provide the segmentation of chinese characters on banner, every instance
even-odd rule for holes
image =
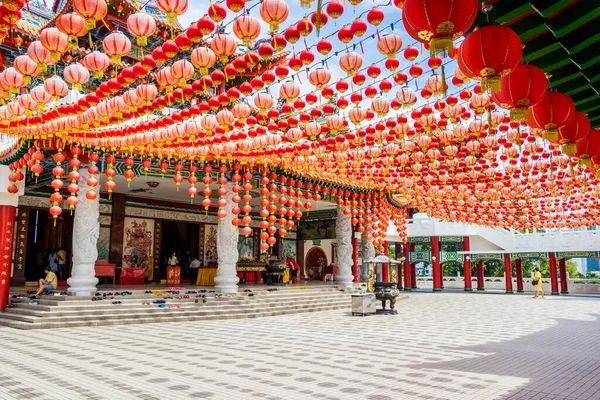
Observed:
[[[1,244],[0,251],[0,311],[4,311],[8,303],[8,297],[10,286],[10,281],[12,257],[13,240],[15,217],[15,207],[5,205],[0,207],[0,240]]]

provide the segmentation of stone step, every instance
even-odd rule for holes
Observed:
[[[124,303],[120,305],[114,305],[109,301],[104,302],[95,302],[85,307],[70,308],[64,307],[48,307],[25,304],[19,304],[14,308],[5,309],[7,315],[15,314],[42,317],[47,315],[58,316],[67,316],[76,315],[80,316],[89,315],[110,315],[120,312],[124,309],[133,311],[140,310],[151,310],[158,309],[158,304],[145,305],[138,302]],[[195,308],[202,307],[213,312],[222,312],[243,307],[249,309],[259,309],[279,306],[292,307],[301,307],[314,304],[319,304],[323,302],[337,300],[348,302],[348,296],[336,296],[338,295],[309,301],[302,299],[274,302],[262,302],[258,300],[241,303],[234,301],[217,301],[210,299],[205,303],[200,302],[196,303],[187,299],[179,301],[168,301],[166,305],[179,305],[183,308]]]
[[[87,307],[91,304],[110,303],[113,301],[120,301],[124,304],[133,303],[139,303],[158,300],[166,300],[167,302],[190,301],[201,298],[193,297],[197,295],[190,295],[190,298],[184,299],[166,299],[161,296],[147,296],[143,297],[123,296],[117,296],[113,299],[109,299],[95,302],[91,298],[83,299],[77,298],[67,301],[57,301],[50,297],[41,297],[37,300],[39,305],[31,305],[34,307],[53,307],[62,308]],[[333,296],[347,296],[350,292],[331,292],[329,293],[315,293],[309,296],[305,295],[301,296],[288,295],[272,296],[255,295],[251,297],[244,295],[239,295],[235,298],[223,297],[218,298],[213,295],[206,295],[206,299],[213,301],[227,301],[243,303],[250,301],[258,301],[271,303],[285,301],[296,300],[300,299],[305,300],[316,300]],[[21,305],[29,304],[29,299],[17,299],[12,302]]]
[[[262,308],[235,308],[227,310],[214,310],[208,309],[202,306],[190,306],[182,308],[162,309],[155,307],[140,310],[118,309],[118,305],[111,315],[104,315],[95,313],[83,315],[79,314],[75,314],[68,316],[57,316],[52,313],[42,316],[34,316],[10,313],[3,316],[8,319],[32,323],[47,322],[64,322],[97,320],[100,316],[112,320],[116,320],[136,318],[157,317],[162,318],[166,314],[170,316],[171,314],[191,316],[208,315],[221,316],[226,317],[232,314],[245,314],[267,312],[284,312],[289,309],[289,306],[281,306]],[[315,304],[306,304],[297,308],[309,310],[315,307],[322,307],[342,305],[349,306],[349,301],[328,301]]]
[[[195,315],[165,314],[161,316],[148,316],[125,319],[107,319],[107,318],[87,320],[78,320],[66,322],[47,322],[43,319],[40,319],[34,323],[0,318],[0,326],[10,327],[23,330],[34,329],[66,328],[71,327],[94,326],[117,325],[150,323],[173,322],[183,322],[204,320],[254,318],[310,312],[314,312],[341,309],[350,309],[347,302],[336,304],[316,306],[310,308],[298,309],[290,308],[284,311],[263,311],[248,313],[241,313],[222,315],[209,314],[203,315]],[[165,311],[173,311],[168,309]]]

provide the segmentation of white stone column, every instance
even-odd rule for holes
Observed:
[[[232,213],[233,203],[232,198],[234,194],[232,190],[233,182],[228,182],[225,186],[227,193],[225,197],[227,204],[224,209],[228,213],[223,220],[219,219],[217,229],[217,244],[218,266],[217,276],[215,278],[216,289],[222,293],[237,293],[239,279],[237,275],[236,266],[239,256],[237,247],[239,236],[238,228],[232,225],[232,221],[235,215]]]
[[[75,208],[73,228],[73,266],[71,276],[67,281],[69,286],[68,292],[77,296],[89,296],[96,291],[96,287],[98,280],[95,276],[95,263],[97,259],[97,243],[100,227],[99,218],[99,185],[94,188],[98,195],[94,201],[90,202],[86,197],[89,187],[86,181],[90,176],[86,168],[80,168],[79,191],[77,195],[79,202]]]
[[[373,239],[369,240],[365,239],[366,234],[363,234],[361,239],[362,251],[362,264],[360,270],[360,282],[366,282],[368,278],[367,261],[372,260],[375,256],[376,252],[373,243]]]
[[[343,210],[340,206],[337,210],[336,227],[336,247],[338,270],[336,277],[336,281],[348,289],[353,288],[352,264],[353,266],[352,254],[353,250],[352,245],[352,227],[350,217],[344,215]]]

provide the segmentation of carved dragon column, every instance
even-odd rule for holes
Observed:
[[[234,216],[232,209],[234,204],[232,198],[234,194],[232,190],[233,182],[228,182],[225,186],[227,193],[225,197],[227,203],[224,209],[227,213],[224,219],[218,221],[217,232],[217,244],[218,266],[217,276],[215,278],[216,289],[222,293],[237,293],[238,289],[237,284],[239,280],[236,269],[236,265],[239,257],[237,245],[238,245],[239,234],[238,230],[232,223]]]
[[[347,289],[353,288],[353,282],[352,267],[353,263],[352,256],[352,231],[351,218],[343,214],[343,210],[341,207],[337,209],[336,230],[336,247],[338,270],[336,277],[337,282],[343,285]]]
[[[99,235],[100,225],[99,218],[99,186],[95,186],[94,190],[98,195],[91,203],[86,197],[86,193],[90,190],[87,181],[90,176],[86,168],[80,168],[80,178],[78,184],[80,189],[77,195],[79,202],[76,206],[73,227],[73,264],[71,277],[67,281],[69,286],[68,292],[77,296],[89,296],[96,291],[96,287],[98,280],[95,276],[95,264],[98,255],[97,248],[97,242]]]
[[[368,280],[367,261],[372,260],[375,256],[376,253],[373,244],[373,239],[369,240],[365,239],[366,234],[363,234],[361,239],[362,251],[362,265],[360,273],[360,281],[365,282]]]

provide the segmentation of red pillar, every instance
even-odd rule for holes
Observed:
[[[354,237],[353,237],[352,241],[353,251],[353,260],[352,273],[354,277],[353,282],[359,282],[358,261],[358,238]]]
[[[384,282],[388,282],[390,281],[389,272],[389,264],[387,263],[383,263],[382,266],[382,281]],[[389,252],[388,251],[388,241],[385,241],[383,245],[383,252],[385,256],[388,256]]]
[[[0,227],[2,228],[0,231],[0,263],[0,312],[4,312],[9,300],[11,269],[12,260],[13,240],[15,217],[15,206],[3,205],[0,208]]]
[[[397,288],[402,291],[402,285],[403,287],[402,280],[402,264],[396,263],[398,264],[394,264],[393,268],[396,268],[397,276]],[[395,251],[395,258],[399,260],[402,250],[402,246],[400,242],[396,242],[394,245]]]
[[[416,264],[415,262],[411,262],[411,288],[415,290],[417,289],[416,270]],[[416,248],[416,244],[412,243],[410,246],[410,252],[414,252]]]
[[[506,293],[508,294],[512,294],[513,292],[512,277],[512,270],[511,263],[510,254],[505,254],[504,256],[505,268],[505,277]]]
[[[484,275],[484,262],[483,260],[479,260],[477,264],[476,270],[477,274],[477,291],[481,291],[485,290]]]
[[[523,284],[522,265],[522,261],[519,257],[515,260],[516,268],[516,272],[517,288],[517,292],[521,293],[524,291]]]
[[[404,243],[403,247],[405,260],[404,261],[404,290],[407,291],[411,291],[411,275],[412,275],[410,259],[410,244],[408,243]]]
[[[464,254],[464,263],[463,261],[464,269],[463,275],[464,277],[464,291],[472,291],[471,272],[471,267],[470,254]],[[463,239],[463,251],[467,252],[470,251],[470,239],[467,235]]]
[[[440,288],[443,289],[444,289],[444,273],[443,269],[444,267],[444,263],[439,260],[440,281]],[[438,260],[441,256],[443,247],[443,242],[440,242],[438,237],[439,248],[438,251]]]
[[[556,260],[555,254],[554,252],[550,252],[549,260],[550,268],[551,290],[551,294],[554,295],[559,295],[558,282],[558,278]]]
[[[566,259],[562,258],[560,259],[559,259],[560,281],[560,293],[563,294],[568,294],[568,279],[566,269]]]
[[[433,279],[433,291],[441,291],[441,276],[439,254],[439,239],[436,235],[431,238],[432,265]]]

